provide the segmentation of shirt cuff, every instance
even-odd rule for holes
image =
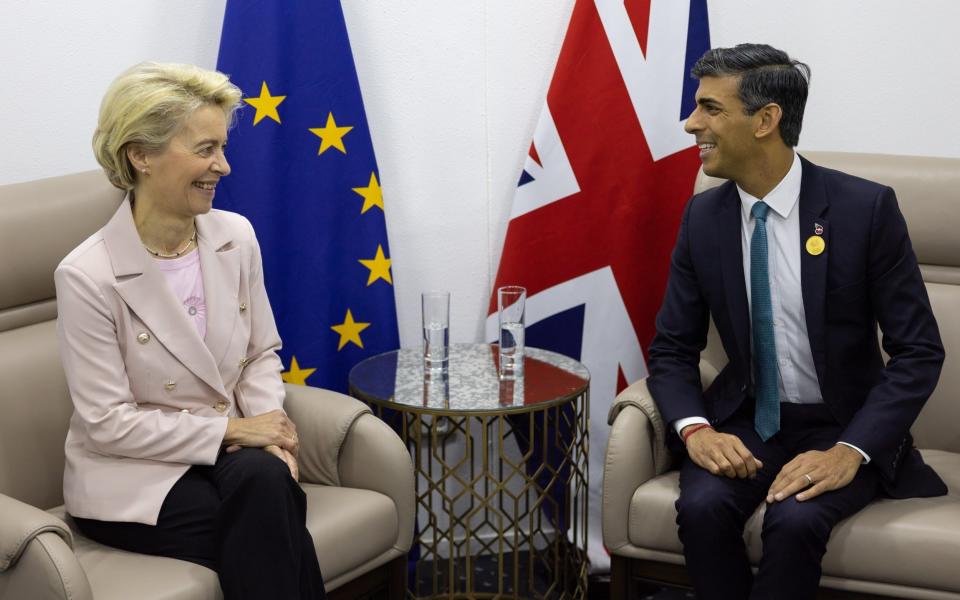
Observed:
[[[841,444],[849,447],[855,450],[860,454],[861,454],[864,460],[862,464],[866,464],[870,463],[870,459],[869,455],[864,452],[863,450],[852,444],[838,440],[837,444]]]
[[[709,424],[709,422],[706,418],[698,416],[679,419],[673,422],[673,426],[677,434],[682,437],[681,433],[682,429],[690,425],[697,424]]]

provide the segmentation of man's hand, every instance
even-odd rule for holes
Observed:
[[[755,477],[757,470],[763,466],[761,461],[754,457],[737,436],[717,432],[711,428],[702,428],[688,437],[686,443],[688,454],[695,464],[715,475],[721,475],[732,478],[751,478]]]
[[[815,497],[825,492],[845,487],[853,480],[863,459],[862,455],[852,448],[842,444],[838,444],[826,451],[808,451],[797,456],[784,466],[769,489],[766,502],[770,503],[782,501],[795,494],[798,501],[804,501]]]

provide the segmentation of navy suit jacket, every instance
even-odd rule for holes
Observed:
[[[802,176],[799,209],[802,295],[809,340],[823,399],[836,420],[845,428],[840,439],[864,450],[880,473],[886,493],[894,497],[945,495],[947,487],[913,447],[909,429],[937,383],[944,356],[940,335],[894,191],[889,187],[814,165],[802,157]],[[697,415],[705,416],[714,424],[722,424],[752,395],[750,318],[745,288],[741,241],[740,197],[733,181],[693,196],[686,206],[672,258],[667,291],[657,318],[657,333],[649,351],[649,388],[666,422]],[[729,360],[709,389],[702,392],[698,364],[712,317]],[[818,224],[823,227],[824,252],[814,257],[802,246]],[[890,361],[884,365],[877,337],[878,322]]]

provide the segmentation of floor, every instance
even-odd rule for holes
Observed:
[[[473,590],[479,594],[495,594],[499,592],[511,597],[514,587],[513,574],[506,574],[502,581],[498,581],[498,571],[495,557],[478,556],[471,560],[471,582]],[[450,591],[451,583],[448,579],[449,561],[441,560],[434,565],[432,561],[424,561],[420,563],[418,576],[410,579],[416,581],[415,596],[422,597],[445,595]],[[544,597],[551,578],[535,567],[532,580],[527,569],[521,566],[518,573],[518,582],[522,589],[526,588],[526,593],[520,592],[522,597]],[[690,600],[696,598],[690,590],[651,586],[641,590],[643,600]],[[588,584],[588,600],[607,600],[610,596],[609,575],[590,576]],[[454,567],[456,576],[452,584],[456,594],[466,591],[466,564],[461,560]],[[528,556],[526,552],[521,552],[519,565],[526,565]],[[512,561],[512,554],[506,552],[503,561],[509,565]]]
[[[685,589],[649,585],[639,591],[643,594],[640,597],[644,600],[688,600],[695,599],[693,592]],[[600,576],[591,576],[588,583],[588,600],[607,600],[610,596],[609,579],[609,575],[602,575]]]

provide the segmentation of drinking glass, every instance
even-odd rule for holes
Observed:
[[[448,368],[449,356],[449,317],[450,293],[446,291],[431,291],[422,293],[423,354],[425,374],[433,372],[446,372]]]
[[[522,376],[523,372],[524,348],[524,328],[526,289],[520,286],[505,286],[498,289],[499,353],[500,378],[510,379]]]

